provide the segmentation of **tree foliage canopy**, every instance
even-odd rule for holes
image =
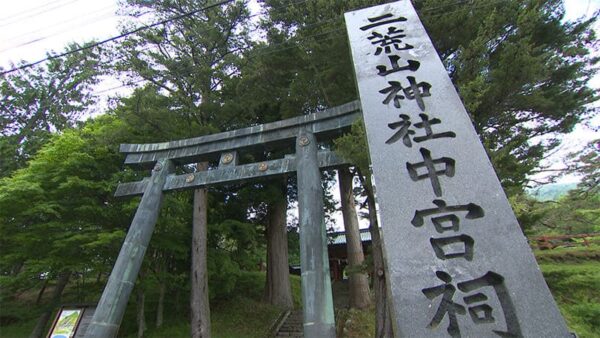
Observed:
[[[342,13],[377,4],[372,0],[265,0],[256,27],[246,0],[202,10],[209,2],[188,0],[126,0],[124,12],[133,20],[123,25],[124,30],[145,20],[161,20],[188,13],[195,13],[127,37],[115,50],[114,74],[145,83],[103,115],[85,123],[74,123],[95,103],[90,88],[104,70],[94,49],[65,57],[0,78],[0,216],[0,281],[4,297],[13,291],[34,285],[42,278],[51,278],[64,269],[106,272],[111,267],[138,200],[117,200],[111,196],[119,180],[139,180],[148,173],[124,168],[117,144],[159,142],[230,130],[320,111],[358,98]],[[597,99],[597,92],[588,86],[598,64],[591,52],[596,38],[592,29],[595,19],[566,23],[561,0],[413,0],[417,10],[462,99],[523,224],[535,230],[541,222],[573,232],[598,231],[598,153],[597,142],[578,158],[578,170],[585,175],[579,194],[587,190],[588,197],[581,199],[574,193],[555,206],[548,204],[542,208],[519,193],[550,149],[557,145],[556,135],[571,131],[574,125],[589,118],[592,112],[588,104]],[[267,205],[287,195],[293,197],[293,185],[261,183],[212,188],[209,200],[208,243],[210,290],[212,300],[229,297],[240,271],[253,269],[265,255],[264,231]],[[192,199],[188,193],[167,195],[149,252],[153,259],[142,267],[148,283],[165,283],[187,293]],[[359,122],[334,146],[367,176],[369,162],[363,127]],[[243,162],[282,157],[290,148],[278,153],[266,147],[242,155]],[[190,168],[179,167],[178,174]],[[565,208],[576,210],[565,214]]]
[[[550,149],[558,145],[555,135],[571,131],[574,125],[590,117],[591,108],[586,105],[597,100],[597,94],[588,84],[596,69],[597,59],[590,54],[596,37],[591,27],[596,19],[565,23],[563,2],[558,0],[496,1],[473,0],[467,3],[450,0],[422,0],[413,2],[464,103],[506,189],[518,192]],[[297,106],[330,106],[356,98],[352,76],[352,70],[342,16],[345,11],[375,4],[369,1],[314,1],[286,6],[284,0],[265,1],[269,9],[271,29],[307,51],[302,59],[307,65],[293,76],[297,78],[304,77],[312,79],[304,82],[313,92],[298,90],[287,95],[296,98]],[[331,93],[335,93],[341,100],[333,99]],[[534,141],[544,135],[544,141]]]
[[[91,50],[70,54],[64,58],[52,59],[46,64],[28,68],[15,73],[10,73],[0,78],[0,177],[6,176],[16,169],[23,167],[28,159],[45,143],[49,140],[50,134],[72,126],[96,102],[90,88],[98,82],[98,77],[101,72],[98,53]],[[72,51],[80,46],[74,44],[67,47],[66,51]]]

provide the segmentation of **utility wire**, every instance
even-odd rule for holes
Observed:
[[[44,62],[79,52],[85,50],[100,46],[106,43],[114,41],[139,32],[148,29],[190,16],[203,11],[233,2],[234,0],[224,0],[219,2],[173,17],[148,25],[144,26],[98,42],[76,48],[70,51],[49,56],[43,59],[4,71],[0,72],[0,76],[1,76],[20,70],[31,67]]]
[[[51,34],[43,36],[39,36],[31,40],[20,43],[0,50],[0,52],[5,52],[13,49],[18,48],[29,45],[48,39],[52,37],[59,36],[74,29],[72,27],[68,27],[57,31]],[[95,17],[90,18],[90,20],[83,20],[82,23],[77,25],[77,28],[85,27],[95,23],[107,20],[115,17],[113,13],[109,12]],[[20,36],[21,37],[31,34],[31,33],[26,33]],[[80,20],[83,18],[76,18],[70,21]],[[59,24],[54,27],[60,26]]]
[[[61,2],[63,0],[57,0],[55,1],[50,1],[46,3],[33,8],[29,8],[25,10],[22,10],[16,13],[12,13],[11,15],[4,17],[0,18],[0,22],[3,21],[13,18],[17,16],[22,16],[20,15],[26,14],[30,11],[35,10],[37,10],[41,8],[47,7],[53,4]]]
[[[4,52],[32,44],[60,35],[73,29],[75,29],[90,25],[90,24],[106,20],[108,18],[121,16],[125,15],[116,15],[107,13],[107,10],[112,8],[114,6],[110,5],[99,9],[98,11],[86,13],[85,15],[62,22],[58,24],[46,27],[43,29],[38,29],[14,36],[4,41],[7,42],[17,40],[22,37],[25,37],[35,33],[45,31],[49,28],[64,26],[67,23],[75,21],[80,21],[83,17],[88,17],[94,14],[105,13],[94,17],[90,21],[86,19],[84,25],[74,25],[77,26],[60,30],[48,35],[36,37],[29,41],[19,43],[15,45],[0,50],[0,52]],[[266,15],[262,11],[257,13],[247,17],[247,20],[260,15]],[[139,17],[151,12],[145,12],[138,15],[128,15],[132,17]],[[300,0],[302,1],[293,2],[293,4],[300,4],[309,0]],[[285,6],[272,7],[275,8],[280,8]]]
[[[313,39],[323,35],[327,35],[339,32],[345,31],[344,27],[334,29],[305,36],[295,36],[290,40],[261,47],[242,47],[231,50],[227,53],[233,53],[248,50],[252,51],[252,54],[246,55],[245,58],[248,61],[264,55],[274,54],[299,47],[305,42],[323,43],[331,41],[339,37],[335,35],[319,39]],[[455,9],[451,11],[436,13],[428,15],[430,17],[436,17],[461,12],[467,10],[472,10],[484,8],[496,4],[508,1],[506,0],[498,0],[493,2],[473,7]],[[101,94],[115,90],[128,87],[135,84],[146,81],[146,79],[139,79],[129,83],[100,90],[94,94]],[[342,16],[337,16],[323,20],[319,20],[303,26],[301,28],[316,27],[321,26],[325,24],[339,20]],[[436,9],[447,7],[448,5],[431,8],[425,12],[430,12]],[[112,61],[118,61],[126,58],[128,56],[124,55]],[[469,2],[468,1],[460,1],[454,4]],[[255,14],[249,17],[259,15]],[[273,48],[280,46],[282,48]],[[300,2],[306,2],[306,0]]]
[[[226,0],[189,12],[141,27],[107,39],[71,50],[60,54],[53,55],[35,62],[29,63],[4,71],[0,72],[0,76],[31,67],[41,63],[89,49],[120,39],[129,35],[173,21],[181,19],[209,9],[235,1],[236,0]],[[450,11],[446,11],[430,15],[430,17],[435,17],[468,10],[472,10],[491,6],[508,1],[510,0],[497,0],[483,5],[457,9]],[[463,4],[471,0],[460,0],[454,3],[425,9],[421,12],[429,12],[452,5],[456,5]],[[337,20],[338,16],[327,20],[320,20],[324,23]],[[248,47],[242,47],[229,52],[235,52],[248,49]],[[296,2],[292,2],[292,4],[300,4],[309,0],[303,0]],[[283,50],[294,47],[293,46],[280,49]],[[258,13],[248,17],[253,17],[259,15]],[[265,54],[278,51],[272,50]],[[290,42],[285,42],[278,45],[286,44]],[[310,24],[306,26],[312,26],[316,24]],[[269,45],[263,48],[268,49]],[[323,33],[316,35],[322,35]]]
[[[91,21],[85,19],[87,25],[89,23],[94,23],[99,20],[93,20],[104,16],[109,13],[113,13],[111,9],[115,6],[110,5],[101,8],[95,11],[89,12],[82,15],[78,15],[77,17],[73,17],[67,20],[62,20],[57,24],[44,26],[44,27],[28,31],[15,36],[12,36],[5,40],[6,42],[11,41],[18,40],[21,38],[33,35],[34,34],[43,32],[47,31],[52,28],[64,26],[69,23],[76,21],[80,21],[83,19],[92,16]],[[51,37],[57,34],[53,34],[46,37]],[[93,16],[96,14],[100,14],[101,15]],[[73,29],[72,25],[69,29]]]
[[[50,56],[35,62],[29,63],[4,71],[0,72],[0,76],[31,67],[44,62],[72,54],[101,45],[105,43],[111,42],[135,33],[173,21],[187,17],[202,11],[234,1],[235,0],[226,0],[186,13],[151,24],[145,25],[141,27],[114,37],[113,37],[60,54]],[[41,37],[15,47],[32,44],[50,37],[51,36]],[[297,1],[292,1],[290,3],[295,5],[304,3],[310,0],[301,0]],[[248,19],[265,14],[261,12],[248,16]],[[282,8],[287,6],[279,6],[273,8]],[[10,50],[11,48],[2,51]],[[123,57],[118,58],[122,59]]]
[[[247,60],[252,60],[259,56],[272,54],[291,49],[296,48],[303,42],[308,42],[308,40],[319,43],[326,42],[338,38],[335,35],[317,40],[312,38],[333,33],[344,31],[344,28],[339,28],[303,37],[292,42],[289,41],[258,48],[251,49],[253,54],[246,57]],[[128,83],[99,90],[95,92],[96,95],[101,94],[122,88],[130,87],[131,85],[146,81],[146,79],[142,78]],[[234,52],[246,50],[251,50],[248,48],[239,48],[229,52]],[[322,24],[332,21],[331,19],[327,20],[322,20]],[[116,60],[123,59],[127,56],[122,56]],[[281,48],[272,48],[285,45],[288,45]]]
[[[0,24],[0,27],[4,27],[24,20],[48,13],[57,9],[82,0],[72,0],[49,8],[43,9],[43,7],[47,7],[48,6],[44,6],[36,9],[38,10],[34,12],[29,15],[20,18],[19,16],[23,16],[21,15],[17,15],[4,19],[13,19],[13,20]],[[27,14],[26,12],[23,14]]]

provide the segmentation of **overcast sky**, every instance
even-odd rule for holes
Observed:
[[[0,16],[0,66],[6,69],[11,67],[10,63],[21,60],[34,61],[44,58],[47,52],[61,51],[67,43],[75,41],[80,43],[94,39],[101,40],[118,34],[117,26],[121,18],[114,14],[118,9],[117,0],[2,0],[2,10]],[[549,162],[560,163],[565,153],[579,149],[585,144],[594,139],[600,138],[600,116],[596,116],[587,126],[583,125],[578,126],[575,131],[564,138],[562,150],[558,155],[551,158]],[[600,9],[600,0],[565,0],[567,20],[574,20],[581,17],[589,17]],[[99,85],[98,92],[103,92],[115,86],[115,82],[104,82]],[[600,76],[596,76],[592,83],[595,88],[600,88]],[[600,23],[597,23],[596,30],[600,33]],[[566,181],[573,181],[575,178],[567,178]]]
[[[118,33],[117,27],[120,19],[115,13],[118,9],[117,0],[2,0],[0,16],[0,66],[7,68],[10,62],[16,62],[22,59],[33,61],[45,57],[46,52],[54,50],[59,52],[68,43],[73,41],[80,42],[88,41],[92,39],[105,39]],[[583,16],[588,17],[600,8],[600,0],[566,0],[567,20],[573,20]]]

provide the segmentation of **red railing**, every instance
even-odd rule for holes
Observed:
[[[530,238],[530,243],[535,243],[538,249],[544,250],[547,249],[553,249],[557,247],[565,247],[576,246],[580,245],[589,246],[591,242],[595,242],[593,238],[596,237],[600,237],[600,233],[592,233],[588,234],[583,234],[561,235],[546,235]],[[582,241],[578,241],[575,239],[582,239]]]

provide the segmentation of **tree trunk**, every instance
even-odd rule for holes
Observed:
[[[20,262],[14,265],[13,266],[11,270],[11,275],[14,276],[18,275],[22,269],[24,265],[24,263],[22,262]]]
[[[385,273],[382,246],[377,217],[376,208],[371,181],[367,177],[367,181],[361,180],[367,193],[367,201],[369,212],[370,230],[372,241],[372,249],[374,269],[374,280],[373,284],[374,288],[376,307],[376,329],[375,338],[384,338],[393,337],[393,331],[391,319],[391,315],[387,297]]]
[[[207,213],[208,205],[206,189],[195,189],[194,194],[193,225],[192,240],[191,295],[190,299],[191,315],[191,338],[206,338],[210,337],[210,313],[208,291],[207,258]],[[203,171],[207,170],[208,162],[197,163],[197,171]]]
[[[85,302],[85,300],[87,293],[86,284],[85,286],[86,276],[85,271],[86,270],[82,271],[81,288],[82,289],[81,294],[79,301],[81,302]]]
[[[42,299],[44,293],[48,284],[49,280],[47,277],[44,281],[42,286],[40,290],[36,299],[35,305],[39,305]]]
[[[291,291],[291,286],[289,276],[288,249],[286,221],[287,211],[286,178],[279,185],[281,193],[278,199],[268,206],[266,225],[267,225],[267,275],[265,289],[265,299],[268,303],[285,308],[293,308],[293,301]]]
[[[183,310],[180,300],[181,298],[181,291],[179,287],[176,287],[174,293],[173,298],[174,306],[173,304],[174,312],[176,313],[180,313],[185,310]]]
[[[137,297],[137,317],[138,327],[137,338],[143,338],[146,330],[147,329],[145,317],[145,296],[143,288],[138,284]]]
[[[163,325],[164,311],[164,300],[166,288],[166,285],[164,281],[160,281],[159,290],[159,296],[157,308],[156,323],[156,327],[158,328],[162,326]]]
[[[39,318],[33,331],[29,337],[32,338],[40,338],[44,336],[44,332],[50,318],[54,309],[59,305],[61,297],[65,287],[68,283],[72,271],[64,271],[59,274],[56,287],[53,292],[50,303],[46,308],[46,309]]]
[[[341,205],[345,230],[348,264],[347,269],[350,269],[349,278],[349,283],[350,307],[361,309],[367,308],[370,304],[370,299],[368,277],[366,273],[355,272],[355,270],[360,269],[364,261],[364,256],[360,234],[353,192],[353,177],[348,168],[341,168],[338,170],[340,193]]]

